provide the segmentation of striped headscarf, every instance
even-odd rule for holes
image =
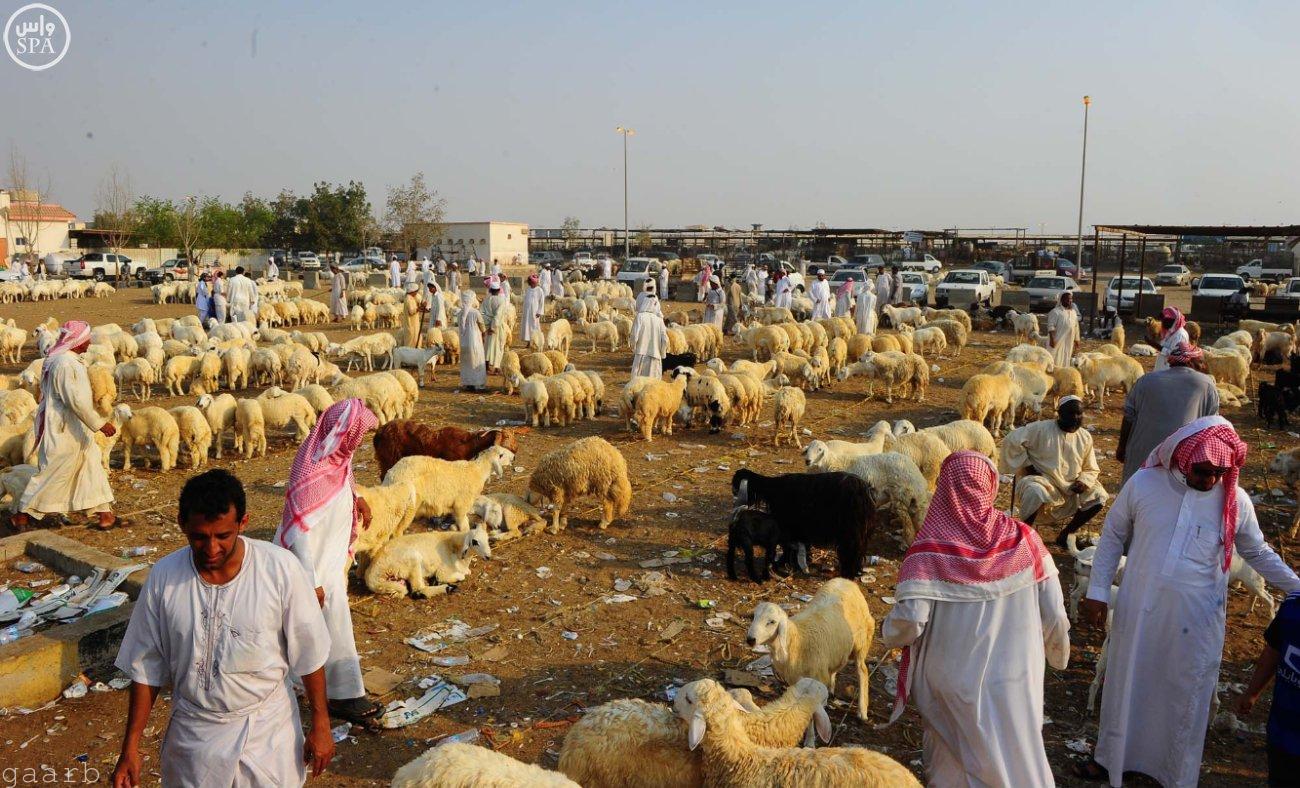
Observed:
[[[86,321],[72,320],[64,323],[60,330],[55,342],[46,355],[46,359],[42,366],[41,383],[41,400],[36,414],[35,425],[35,440],[38,445],[41,441],[44,432],[46,411],[48,405],[52,368],[48,362],[56,356],[72,351],[90,339],[92,329]]]
[[[1172,326],[1167,329],[1162,328],[1161,338],[1162,338],[1177,331],[1185,327],[1186,321],[1186,317],[1178,308],[1170,306],[1164,308],[1162,312],[1162,319],[1170,319],[1174,321]]]
[[[324,411],[311,434],[299,448],[291,468],[282,520],[274,541],[288,549],[299,535],[310,530],[310,516],[332,501],[341,491],[351,490],[353,481],[352,457],[365,435],[377,425],[377,417],[360,398],[348,398],[335,403]],[[354,513],[349,546],[349,556],[358,532],[358,524]]]
[[[1196,367],[1203,361],[1204,353],[1201,348],[1184,342],[1176,346],[1168,355],[1167,359],[1170,367]]]

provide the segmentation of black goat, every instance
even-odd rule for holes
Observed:
[[[1272,426],[1276,420],[1276,427],[1284,429],[1288,426],[1286,400],[1286,390],[1272,384],[1261,381],[1258,386],[1257,401],[1257,409],[1258,415],[1267,425]],[[1283,373],[1279,370],[1279,375]]]
[[[738,580],[735,561],[737,552],[743,552],[749,579],[762,583],[770,578],[770,568],[775,559],[781,531],[778,521],[769,514],[752,509],[744,508],[734,511],[729,527],[728,539],[727,570],[730,579]],[[764,553],[761,565],[756,563],[755,546],[762,547]]]
[[[876,519],[869,488],[861,478],[848,473],[838,472],[765,476],[743,467],[732,476],[732,492],[737,506],[763,505],[780,525],[782,546],[800,543],[810,546],[835,547],[837,554],[839,576],[855,580],[861,572],[866,544],[875,527]]]
[[[682,366],[689,367],[694,367],[698,362],[697,354],[690,352],[674,354],[666,354],[662,362],[662,369],[668,371]]]

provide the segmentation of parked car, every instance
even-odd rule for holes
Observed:
[[[662,267],[661,263],[657,258],[643,257],[632,257],[623,262],[616,276],[617,282],[629,285],[635,294],[641,292],[644,280],[648,278],[658,278]]]
[[[1300,301],[1300,277],[1293,277],[1280,284],[1277,290],[1273,297],[1290,299]]]
[[[883,256],[879,254],[854,254],[847,263],[848,267],[861,268],[871,271],[877,271],[886,268],[886,262]]]
[[[942,267],[941,261],[929,254],[924,254],[921,260],[912,260],[904,261],[899,264],[900,270],[916,270],[931,274],[938,273]]]
[[[135,262],[125,255],[100,252],[88,252],[78,259],[67,264],[68,274],[73,278],[91,278],[97,281],[117,278],[120,270],[129,278],[144,279],[146,267],[144,262]]]
[[[1236,269],[1236,274],[1246,279],[1260,279],[1268,281],[1279,281],[1292,276],[1293,272],[1291,265],[1280,265],[1271,261],[1267,262],[1257,258],[1247,264]]]
[[[1229,297],[1237,294],[1246,289],[1246,282],[1241,276],[1228,274],[1206,274],[1198,278],[1194,291],[1195,295],[1203,297]]]
[[[367,275],[372,272],[378,270],[383,270],[387,268],[387,264],[382,258],[360,257],[349,259],[339,267],[350,274],[360,274]]]
[[[899,271],[897,284],[895,285],[904,289],[903,298],[905,302],[912,303],[923,306],[928,303],[929,293],[929,275],[920,271]]]
[[[1040,274],[1029,281],[1025,288],[1029,298],[1029,306],[1031,311],[1037,310],[1050,311],[1058,304],[1061,294],[1065,292],[1078,292],[1079,287],[1073,278],[1065,276],[1047,275]]]
[[[298,269],[305,270],[320,270],[321,266],[320,260],[316,253],[311,251],[298,251],[296,257],[296,264]]]
[[[843,284],[852,278],[855,283],[863,283],[871,276],[864,268],[848,267],[842,267],[834,272],[829,279],[833,290],[837,287]]]
[[[164,261],[159,268],[148,269],[145,273],[145,279],[152,284],[174,281],[178,279],[187,279],[189,275],[188,261],[181,258],[175,258]]]
[[[547,264],[556,265],[564,263],[564,257],[561,252],[550,250],[542,250],[529,253],[530,262],[540,265]]]
[[[1121,278],[1117,276],[1111,278],[1106,287],[1104,298],[1105,308],[1124,312],[1130,312],[1134,311],[1137,294],[1139,290],[1145,294],[1151,294],[1158,293],[1158,289],[1148,277],[1125,276]]]
[[[990,278],[996,276],[1001,278],[1003,284],[1008,284],[1012,283],[1012,268],[1008,263],[988,260],[974,263],[968,270],[979,270],[984,271],[989,274]]]
[[[962,269],[948,272],[935,289],[935,303],[937,307],[946,307],[951,299],[959,295],[962,302],[977,302],[983,304],[990,303],[995,289],[988,270],[978,269]]]
[[[1161,267],[1157,273],[1155,279],[1156,285],[1174,285],[1179,286],[1188,284],[1191,277],[1191,272],[1186,266],[1179,264],[1169,264]]]

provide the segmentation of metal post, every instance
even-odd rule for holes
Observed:
[[[1088,119],[1089,109],[1091,101],[1090,96],[1085,95],[1083,101],[1085,110],[1084,115],[1081,169],[1078,219],[1076,241],[1076,266],[1082,267],[1082,232],[1086,162]]]
[[[1127,237],[1127,233],[1121,234],[1121,245],[1119,257],[1119,269],[1117,281],[1117,315],[1121,314],[1123,291],[1123,285],[1125,270]]]
[[[625,264],[630,255],[630,245],[628,199],[628,138],[636,133],[633,129],[620,126],[615,130],[623,136],[623,143],[624,219]]]
[[[1141,317],[1144,294],[1141,281],[1145,274],[1146,250],[1146,237],[1145,235],[1140,239],[1139,252],[1140,259],[1139,284],[1135,309],[1135,316]]]
[[[1093,255],[1094,269],[1092,287],[1093,305],[1089,328],[1091,332],[1095,327],[1095,323],[1098,310],[1098,305],[1096,297],[1098,281],[1101,275],[1100,264],[1100,244],[1099,231],[1094,226],[1094,238]],[[1079,261],[1081,271],[1082,261]]]

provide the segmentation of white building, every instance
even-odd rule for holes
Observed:
[[[431,247],[417,248],[418,255],[436,259],[439,255],[451,262],[462,262],[473,256],[480,261],[495,262],[505,266],[516,264],[525,265],[528,261],[528,241],[529,229],[526,223],[497,221],[482,221],[478,222],[445,222],[443,237]]]
[[[79,227],[76,215],[55,203],[38,204],[24,197],[23,193],[0,188],[0,229],[3,233],[0,237],[0,263],[7,263],[14,254],[36,252],[41,256],[70,248],[69,231]]]

